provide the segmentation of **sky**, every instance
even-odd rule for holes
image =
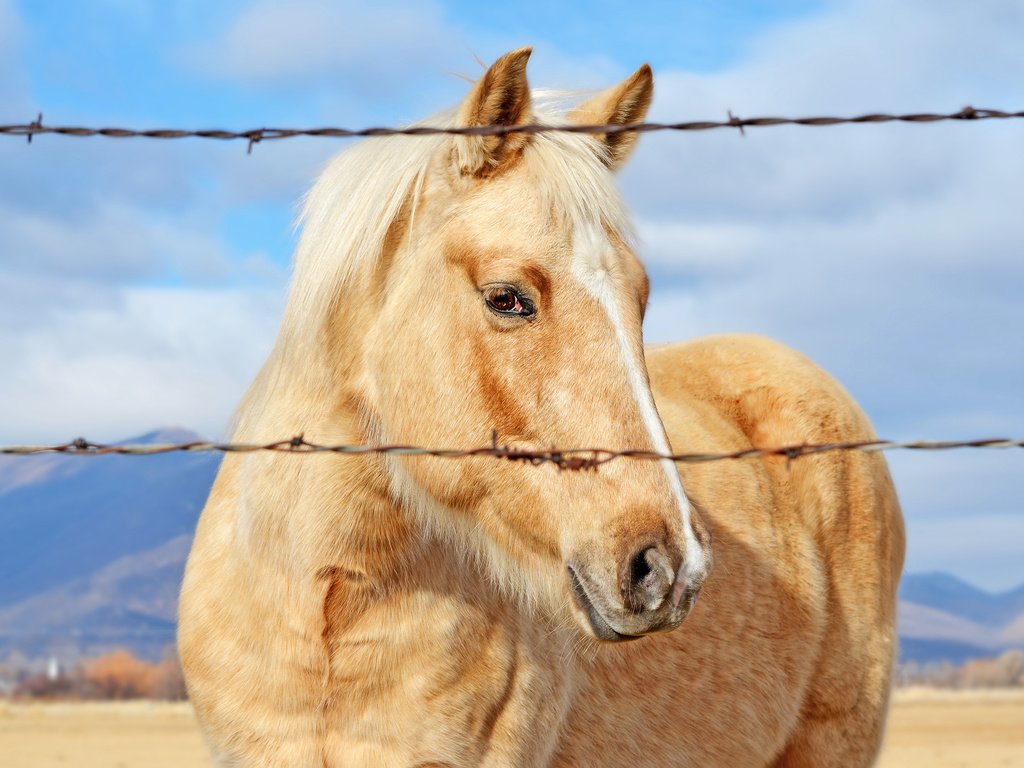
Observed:
[[[0,0],[0,123],[28,122],[41,112],[48,123],[158,127],[360,126],[407,122],[459,101],[485,61],[531,43],[530,82],[545,87],[598,88],[616,83],[646,61],[655,69],[654,120],[722,119],[726,116],[852,114],[870,111],[954,111],[964,107],[1024,108],[1024,6],[1017,0],[777,0],[614,3],[338,2],[231,2],[102,0],[87,3]],[[882,436],[901,440],[1024,435],[1024,121],[763,129],[645,135],[619,181],[638,228],[653,287],[645,331],[650,342],[732,331],[759,332],[792,345],[830,370],[862,404]],[[261,143],[247,156],[245,143],[0,137],[0,443],[56,441],[79,435],[113,441],[175,423],[221,437],[230,414],[270,347],[284,303],[297,201],[343,140],[313,139]],[[1003,589],[1024,582],[1024,451],[888,454],[910,528],[908,571],[946,570],[988,589]]]

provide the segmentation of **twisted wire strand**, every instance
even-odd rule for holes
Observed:
[[[702,131],[731,128],[743,133],[745,129],[789,125],[824,127],[839,125],[889,123],[894,122],[921,124],[945,121],[972,121],[1018,119],[1024,118],[1024,110],[1013,111],[967,106],[955,112],[945,113],[870,113],[852,116],[775,117],[769,116],[742,118],[729,112],[726,120],[704,120],[673,122],[648,122],[620,124],[557,125],[541,124],[503,125],[464,127],[413,126],[403,127],[372,127],[353,129],[339,127],[297,128],[264,127],[244,130],[159,128],[147,129],[55,125],[45,124],[41,113],[33,122],[0,125],[0,135],[24,137],[30,142],[33,136],[44,134],[78,137],[177,139],[192,138],[247,141],[250,153],[254,144],[264,141],[304,137],[324,137],[345,138],[395,136],[427,136],[440,134],[478,136],[502,136],[515,133],[563,132],[593,134],[607,134],[631,132],[644,133],[660,131]]]
[[[491,445],[474,448],[431,448],[408,445],[322,444],[309,441],[301,436],[265,443],[226,443],[203,441],[143,444],[103,444],[80,438],[61,444],[0,446],[0,455],[22,456],[44,454],[60,454],[80,456],[120,455],[149,456],[180,452],[194,453],[211,452],[230,453],[277,452],[302,455],[315,454],[422,456],[449,459],[488,457],[522,462],[534,465],[552,464],[563,470],[597,469],[601,465],[620,459],[666,461],[677,463],[703,463],[716,461],[779,457],[793,460],[808,456],[840,451],[876,452],[897,450],[936,451],[959,449],[991,449],[1024,448],[1024,439],[988,438],[967,440],[897,441],[879,439],[824,443],[807,443],[770,447],[754,447],[723,453],[661,453],[647,450],[594,448],[527,450],[499,445],[495,439]]]

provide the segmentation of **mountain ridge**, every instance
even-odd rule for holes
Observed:
[[[100,456],[44,455],[0,458],[0,557],[0,608],[99,570],[117,558],[148,549],[181,535],[191,535],[222,458],[215,454],[182,452],[143,457],[110,455]],[[149,442],[169,434],[166,429],[133,438],[129,442]],[[201,440],[198,434],[178,429],[173,433],[174,439]]]

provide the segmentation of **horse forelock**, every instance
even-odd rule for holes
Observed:
[[[305,197],[297,224],[303,231],[295,254],[294,271],[282,332],[289,331],[294,338],[313,338],[338,295],[362,268],[374,265],[381,257],[392,226],[406,205],[415,210],[431,160],[452,140],[448,135],[375,137],[353,145],[334,157]],[[606,163],[603,145],[586,135],[558,132],[535,134],[521,155],[543,205],[575,230],[586,224],[599,224],[629,243],[635,235]],[[534,91],[534,121],[554,125],[565,123],[566,111],[580,95],[575,92]],[[416,125],[449,127],[455,124],[456,109],[446,110]]]

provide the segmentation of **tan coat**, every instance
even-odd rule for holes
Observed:
[[[864,766],[873,763],[883,733],[895,647],[895,596],[904,550],[902,518],[881,454],[829,453],[790,461],[778,458],[679,465],[621,460],[586,473],[491,459],[255,455],[227,456],[199,525],[182,590],[179,645],[192,699],[214,754],[226,766]],[[629,243],[628,225],[606,178],[627,156],[636,135],[437,139],[412,162],[399,141],[344,154],[312,192],[288,311],[275,350],[242,406],[236,438],[265,440],[302,432],[313,441],[467,446],[485,444],[493,429],[502,443],[530,448],[600,446],[699,452],[871,438],[871,427],[843,389],[810,362],[785,347],[753,336],[726,336],[644,350],[640,335],[647,279]],[[501,58],[476,85],[455,119],[464,125],[519,124],[534,116],[522,50]],[[642,121],[652,94],[649,68],[571,114],[579,122]],[[387,213],[358,230],[361,205]]]

